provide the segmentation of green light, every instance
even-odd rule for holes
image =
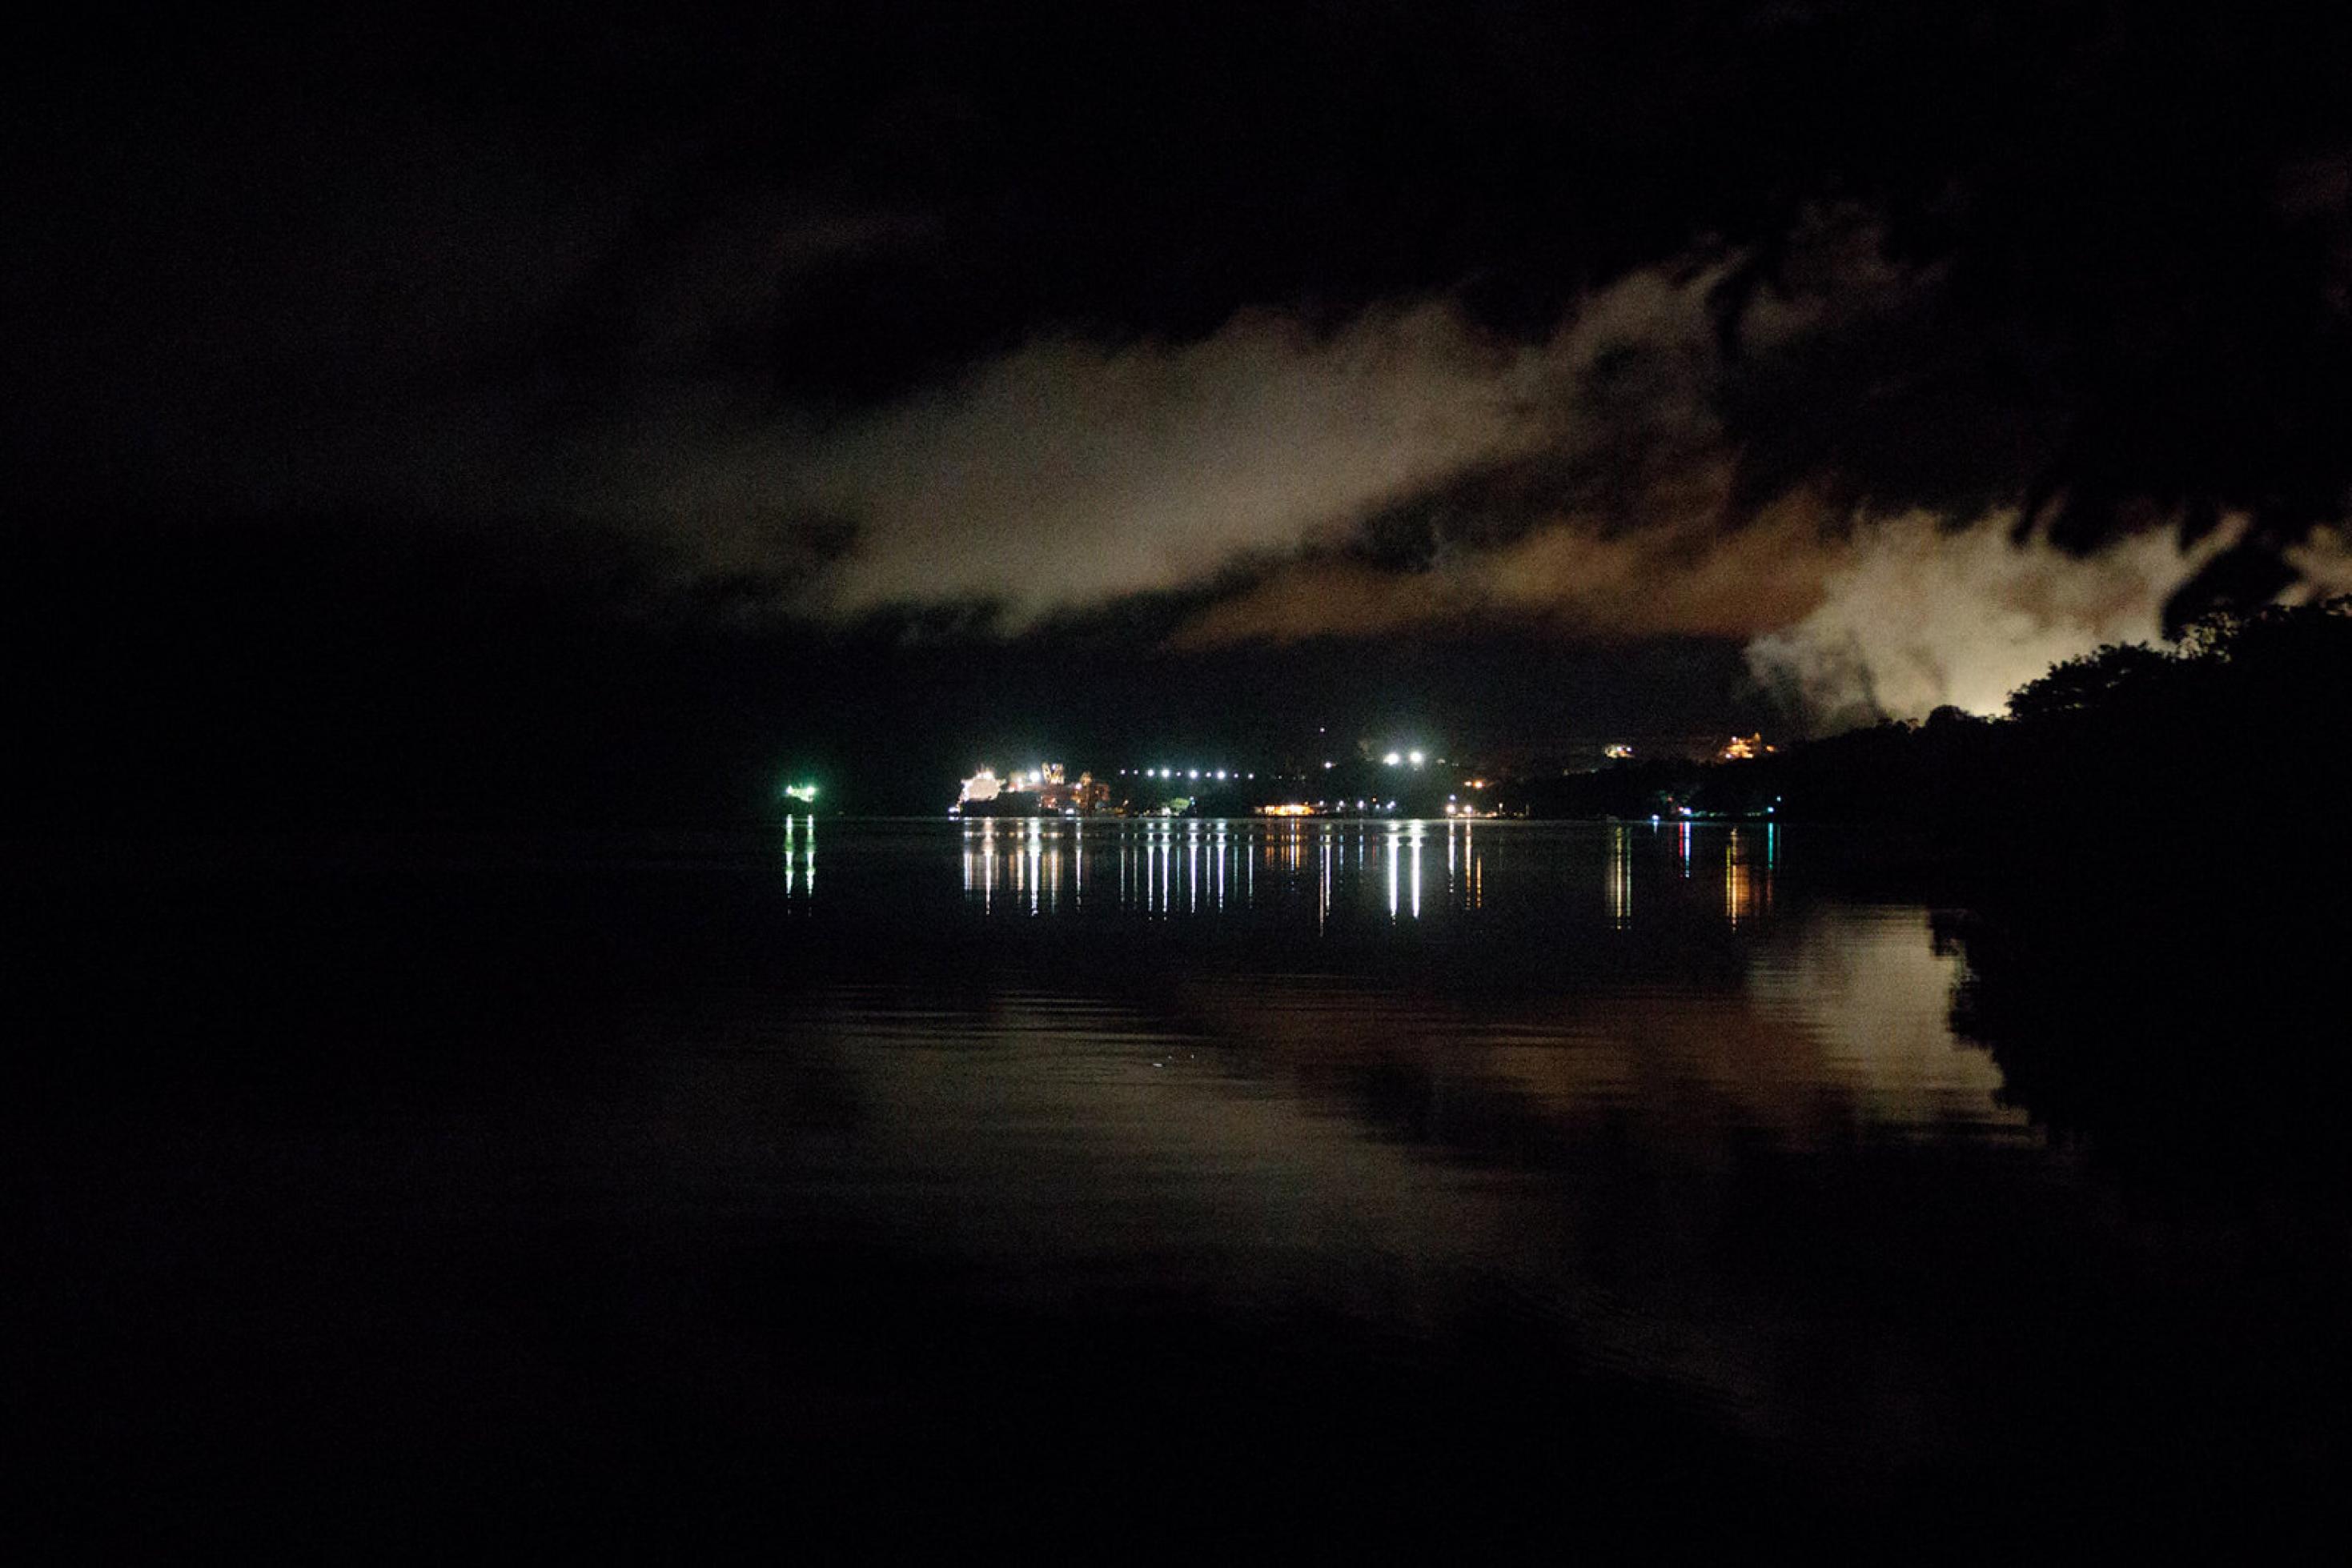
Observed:
[[[819,792],[818,786],[813,782],[786,785],[782,792],[788,799],[804,803],[814,803]]]

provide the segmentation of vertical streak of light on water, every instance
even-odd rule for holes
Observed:
[[[1318,920],[1318,936],[1322,934],[1327,924],[1331,897],[1333,875],[1333,831],[1327,826],[1320,833],[1320,868]]]
[[[1200,878],[1198,868],[1200,843],[1197,821],[1188,824],[1186,870],[1187,913],[1192,914],[1197,913]]]
[[[1417,921],[1421,915],[1422,879],[1422,855],[1424,830],[1417,823],[1411,829],[1410,841],[1412,859],[1412,915]]]
[[[1607,868],[1609,913],[1612,928],[1624,931],[1630,924],[1633,898],[1630,830],[1621,824],[1612,828]]]
[[[1398,842],[1401,828],[1391,824],[1389,832],[1389,839],[1384,848],[1386,857],[1388,909],[1392,924],[1397,917],[1399,909],[1399,863]]]
[[[1725,908],[1727,924],[1736,931],[1744,921],[1752,919],[1755,911],[1754,892],[1750,871],[1738,827],[1728,830],[1725,850]]]

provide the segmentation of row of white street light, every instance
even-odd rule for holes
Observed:
[[[1120,775],[1151,779],[1197,780],[1206,779],[1218,781],[1255,779],[1255,772],[1224,769],[1179,768],[1161,767],[1135,769],[1120,768]],[[1427,759],[1424,752],[1416,749],[1408,753],[1388,752],[1381,759],[1385,766],[1393,767],[1407,765],[1416,768],[1423,767]],[[1326,760],[1321,765],[1326,770],[1335,767],[1333,761]]]

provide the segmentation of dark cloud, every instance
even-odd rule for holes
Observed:
[[[590,7],[453,29],[405,12],[269,29],[206,23],[55,38],[9,110],[26,149],[11,265],[12,447],[29,504],[582,523],[654,545],[705,599],[844,621],[882,612],[1008,632],[1173,594],[1180,647],[1512,622],[1594,636],[1824,637],[1872,561],[1950,546],[1960,574],[2113,577],[2112,541],[2154,528],[2188,542],[2135,560],[2138,595],[2267,597],[2326,553],[2352,476],[2352,131],[2334,74],[2352,31],[2344,17],[2136,16],[2104,5],[1970,5],[1920,15],[1867,4],[1425,7],[1334,0],[1315,5],[1024,7],[1017,16],[920,4],[640,16]],[[2002,558],[1969,531],[1988,527],[2026,541]]]

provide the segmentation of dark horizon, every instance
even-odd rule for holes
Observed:
[[[835,785],[827,805],[866,812],[940,812],[973,766],[1057,759],[1098,769],[1221,755],[1270,767],[1316,749],[1418,735],[1467,753],[1541,756],[1625,737],[1729,736],[1783,722],[1727,646],[1691,639],[1597,651],[1534,632],[1466,639],[1403,634],[1370,646],[1326,640],[1282,652],[1177,653],[1136,641],[1132,617],[1066,626],[1009,641],[885,625],[838,631],[666,603],[628,574],[550,585],[463,540],[416,552],[310,539],[283,527],[83,536],[34,529],[19,535],[18,599],[3,637],[16,666],[41,673],[9,699],[44,821],[91,831],[169,831],[190,826],[491,826],[536,821],[650,826],[764,821],[782,781],[813,773]]]

